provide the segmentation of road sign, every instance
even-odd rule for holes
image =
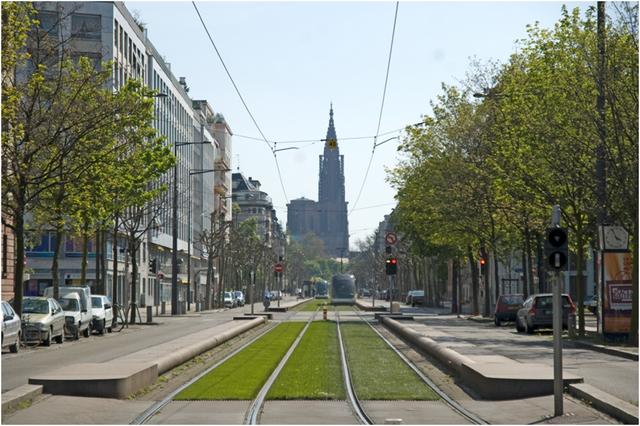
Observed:
[[[274,272],[280,273],[283,272],[283,265],[280,263],[276,263],[274,266]]]
[[[397,235],[393,232],[387,232],[385,236],[385,242],[390,245],[394,245],[397,241]]]

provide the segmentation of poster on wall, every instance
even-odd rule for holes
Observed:
[[[604,252],[604,287],[602,292],[603,320],[603,329],[604,333],[618,334],[629,333],[631,320],[632,298],[632,257],[631,252]]]

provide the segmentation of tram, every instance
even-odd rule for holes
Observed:
[[[332,304],[355,304],[356,291],[355,286],[355,277],[350,274],[339,274],[332,277]]]
[[[319,281],[315,281],[315,287],[314,285],[315,293],[315,298],[318,299],[328,299],[329,297],[328,290],[329,290],[327,281],[321,280],[317,280]]]

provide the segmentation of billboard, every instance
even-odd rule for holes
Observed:
[[[615,334],[629,333],[631,320],[632,296],[632,257],[631,252],[603,252],[604,268],[604,286],[602,289],[602,298],[603,332]]]

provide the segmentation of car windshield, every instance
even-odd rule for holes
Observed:
[[[58,301],[64,311],[79,311],[79,305],[77,300],[73,299],[62,298],[58,300]]]
[[[413,296],[424,296],[424,291],[420,290],[413,292]]]
[[[236,291],[235,294],[236,297],[242,297],[242,295],[243,295],[241,291]]]
[[[502,303],[510,305],[517,305],[522,304],[524,298],[520,295],[503,295],[502,298]]]
[[[545,308],[549,309],[552,308],[553,304],[553,298],[550,296],[544,296],[546,297],[541,297],[537,299],[536,306],[538,308]],[[563,307],[566,308],[571,306],[570,300],[568,296],[564,295],[562,296],[563,302]]]
[[[230,292],[225,292],[224,294],[224,298],[230,298],[232,297]]]
[[[49,304],[47,300],[40,299],[36,299],[24,298],[22,305],[22,313],[35,313],[42,314],[49,313]]]
[[[102,308],[102,298],[100,297],[92,297],[92,308]]]

